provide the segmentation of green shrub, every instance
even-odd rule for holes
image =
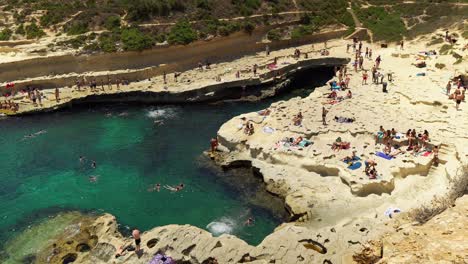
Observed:
[[[360,20],[364,25],[366,27],[372,31],[374,36],[374,40],[382,40],[391,42],[401,40],[407,31],[405,26],[401,18],[401,14],[398,12],[392,12],[388,10],[383,7],[372,7],[366,8],[358,8],[354,9],[357,15]]]
[[[35,22],[34,22],[27,26],[26,26],[25,30],[27,39],[37,39],[43,37],[41,36],[45,36],[45,32],[41,29],[39,28]]]
[[[104,25],[107,30],[112,31],[120,28],[121,24],[121,18],[118,16],[108,16],[106,20]]]
[[[10,39],[13,33],[10,29],[6,28],[0,32],[0,41],[6,41]]]
[[[462,36],[464,39],[468,39],[468,29],[466,32],[465,30],[462,34]]]
[[[192,28],[191,24],[186,20],[180,20],[172,27],[170,32],[168,36],[168,42],[171,44],[181,44],[185,45],[197,40],[197,35],[196,31]]]
[[[99,37],[98,44],[100,49],[105,52],[116,52],[117,50],[116,42],[118,41],[117,37],[113,35],[107,34],[103,34]]]
[[[446,44],[445,44],[440,48],[439,53],[442,55],[447,55],[450,50],[452,49],[452,45]]]
[[[437,38],[433,39],[427,44],[428,46],[440,44],[444,42],[444,39],[442,38]]]
[[[186,10],[186,2],[182,0],[130,0],[126,1],[128,10],[128,16],[129,20],[134,21],[140,21],[149,19],[153,16],[167,16],[171,14],[171,12],[177,11],[181,12]]]
[[[154,44],[154,40],[148,35],[142,32],[137,28],[127,28],[122,30],[121,36],[121,40],[123,44],[123,49],[129,51],[141,51],[145,49],[151,48]]]
[[[315,30],[314,26],[310,25],[302,25],[293,29],[293,30],[291,33],[291,37],[292,39],[296,39],[304,37],[304,36],[312,34]]]
[[[251,34],[252,34],[255,29],[255,24],[253,24],[253,23],[249,21],[245,21],[243,25],[243,29],[246,33]]]
[[[460,59],[464,57],[459,54],[455,52],[452,52],[452,56],[456,59],[458,59],[456,60]]]
[[[267,39],[271,41],[275,41],[283,39],[282,38],[282,34],[280,30],[277,29],[274,29],[270,30],[267,34]]]
[[[441,69],[445,68],[446,65],[442,63],[436,63],[435,66],[436,68]]]
[[[76,21],[67,26],[65,30],[68,36],[69,35],[78,35],[83,34],[89,31],[88,24],[84,22],[78,21]]]
[[[24,26],[24,24],[20,24],[15,31],[15,34],[21,35],[25,35],[26,33]]]
[[[81,35],[66,41],[59,42],[58,45],[70,47],[74,49],[77,49],[85,45],[87,40],[87,36],[83,35]]]
[[[236,8],[236,9],[241,15],[245,16],[249,16],[253,14],[261,5],[262,4],[260,0],[231,0],[232,4],[234,4]]]
[[[40,17],[40,25],[43,27],[49,27],[49,26],[57,24],[63,21],[65,14],[56,10],[52,11],[47,11],[47,13]]]

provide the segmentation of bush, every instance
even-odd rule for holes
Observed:
[[[49,27],[49,26],[57,24],[63,21],[65,14],[61,12],[55,10],[53,11],[49,11],[44,15],[40,18],[40,25],[43,27]]]
[[[186,20],[183,20],[179,21],[172,27],[170,32],[168,36],[168,42],[171,44],[181,44],[186,45],[196,40],[197,40],[197,35],[196,31],[192,28],[191,24]]]
[[[244,31],[249,34],[252,34],[255,28],[255,24],[249,21],[245,21],[247,22],[244,22],[243,27]]]
[[[41,29],[39,28],[35,22],[34,22],[27,26],[26,26],[25,30],[27,39],[37,39],[43,37],[41,36],[45,36],[45,32]]]
[[[24,24],[20,24],[15,31],[16,34],[21,35],[25,35],[26,33],[24,26]]]
[[[436,39],[432,39],[427,45],[429,46],[443,43],[444,41],[444,39],[442,38],[434,38]]]
[[[465,30],[462,34],[462,36],[464,39],[468,39],[468,29],[466,32]]]
[[[307,35],[309,35],[313,33],[315,29],[312,25],[302,25],[293,29],[293,30],[291,33],[291,37],[292,39],[296,39],[301,38]]]
[[[140,21],[149,19],[153,16],[166,16],[170,15],[174,11],[185,11],[186,7],[185,1],[181,0],[173,0],[169,1],[165,0],[132,0],[128,2],[128,18],[132,21]]]
[[[452,45],[446,44],[444,44],[440,49],[439,53],[442,55],[447,55],[450,50],[452,49]]]
[[[6,28],[0,32],[0,41],[6,41],[10,39],[13,33],[10,29]]]
[[[274,29],[270,30],[267,34],[267,39],[271,41],[275,41],[280,40],[282,39],[282,35],[280,30],[276,29]]]
[[[123,44],[123,49],[129,51],[141,51],[145,49],[151,48],[154,44],[154,40],[148,35],[142,32],[137,28],[127,28],[123,30],[122,31],[121,36],[121,40]]]
[[[445,68],[446,65],[442,63],[436,63],[435,66],[436,68],[441,69]]]
[[[372,31],[374,36],[374,40],[396,41],[400,41],[407,32],[406,28],[401,18],[401,14],[398,12],[390,12],[382,7],[370,7],[365,9],[359,8],[355,8],[354,10],[362,23],[366,27]]]
[[[102,34],[99,38],[99,44],[98,44],[100,49],[105,52],[116,52],[117,50],[116,43],[118,40],[115,36],[106,34]]]
[[[77,36],[77,37],[66,41],[60,42],[57,44],[60,45],[70,47],[74,49],[77,49],[85,45],[87,40],[87,37],[84,35],[80,35],[82,36]]]
[[[113,31],[120,28],[121,24],[121,20],[119,16],[108,16],[104,24],[105,28],[110,31]]]
[[[78,35],[83,34],[89,31],[88,24],[84,22],[78,21],[79,22],[74,22],[70,25],[68,25],[68,26],[65,31],[66,31],[67,35]]]

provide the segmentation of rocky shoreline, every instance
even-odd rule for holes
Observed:
[[[165,253],[180,263],[223,263],[364,263],[355,253],[370,247],[367,241],[378,241],[385,234],[391,234],[416,224],[414,214],[421,207],[431,208],[437,206],[436,201],[447,197],[455,185],[466,184],[466,173],[461,169],[466,167],[468,154],[466,132],[468,128],[466,103],[462,103],[461,110],[455,110],[454,102],[441,92],[447,81],[457,73],[466,73],[466,63],[454,64],[455,59],[448,55],[425,55],[426,68],[422,69],[414,66],[420,56],[420,51],[427,49],[424,38],[407,44],[404,51],[394,47],[386,48],[365,44],[384,59],[379,70],[386,75],[391,72],[394,81],[388,81],[388,93],[382,92],[382,84],[362,84],[362,71],[356,72],[348,66],[352,97],[347,97],[344,91],[338,93],[344,100],[330,101],[330,86],[318,88],[306,98],[296,98],[271,104],[269,115],[262,115],[257,112],[244,114],[227,121],[218,132],[220,148],[212,157],[219,166],[234,166],[240,163],[249,164],[262,175],[267,190],[283,199],[292,221],[281,225],[259,245],[254,247],[231,235],[212,236],[209,232],[189,225],[172,225],[154,228],[142,234],[142,252],[138,254],[130,253],[115,260],[114,254],[119,247],[132,242],[118,232],[115,216],[107,214],[99,217],[86,228],[98,242],[86,252],[73,251],[75,263],[148,263],[156,253]],[[375,155],[385,147],[377,143],[375,136],[380,126],[401,132],[402,140],[391,143],[405,149],[408,140],[403,137],[407,129],[428,130],[431,135],[427,153],[413,154],[410,149],[397,154],[392,158],[380,158]],[[354,150],[362,162],[368,159],[377,159],[378,179],[368,178],[364,173],[364,167],[355,169],[343,161]],[[328,44],[332,55],[345,61],[354,55],[345,51],[348,41],[338,40]],[[388,255],[384,247],[384,254],[376,254],[371,262],[399,263],[387,256],[397,256],[398,250]],[[284,144],[284,138],[307,139],[311,144],[303,146]],[[331,147],[338,139],[351,145],[347,150],[336,151]],[[444,250],[461,250],[466,258],[466,244],[461,243],[452,247],[446,244]],[[255,133],[246,135],[243,130],[246,121],[254,125]],[[328,109],[327,126],[321,123],[322,106]],[[334,116],[352,118],[354,122],[344,123],[335,121]],[[144,86],[161,92],[163,87],[154,88],[153,83],[131,89],[145,90]],[[303,116],[300,125],[293,124],[293,119],[300,111]],[[374,59],[366,59],[364,69],[371,69]],[[434,145],[439,147],[438,162],[434,163]],[[254,60],[244,59],[241,66],[252,65]],[[185,87],[178,86],[177,93],[188,91]],[[444,63],[447,67],[439,70],[435,64]],[[427,263],[435,259],[428,257],[420,262]],[[68,255],[59,255],[57,264]],[[266,78],[255,82],[271,81],[275,78]],[[93,95],[82,94],[76,97],[84,98]],[[464,43],[459,43],[455,48],[460,50]]]

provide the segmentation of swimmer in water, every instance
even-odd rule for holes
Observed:
[[[93,183],[97,181],[97,176],[89,176],[89,181]]]
[[[163,187],[173,192],[178,192],[182,190],[183,190],[184,186],[185,187],[183,183],[180,184],[174,187],[172,186],[166,185]]]
[[[97,168],[97,165],[95,161],[92,161],[91,166],[94,170],[95,169]]]
[[[252,226],[254,223],[254,219],[250,217],[246,220],[245,225],[248,226]]]
[[[33,134],[35,135],[39,135],[47,133],[47,131],[45,130],[41,130]]]
[[[84,160],[85,162],[85,157],[84,156],[80,156],[79,159],[80,164],[83,164]]]
[[[157,185],[156,183],[156,191],[159,192],[160,192],[160,187],[162,186],[158,183]]]

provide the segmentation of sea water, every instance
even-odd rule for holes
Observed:
[[[278,97],[254,103],[240,102],[170,106],[129,105],[83,106],[51,113],[0,120],[0,248],[25,232],[30,228],[63,211],[106,212],[116,215],[122,231],[134,229],[147,230],[157,226],[172,224],[190,224],[207,230],[216,236],[226,233],[238,236],[253,245],[258,245],[283,220],[278,213],[250,202],[240,190],[223,183],[218,173],[200,165],[200,155],[209,148],[209,142],[222,124],[231,118],[242,113],[261,110],[277,100],[306,95],[312,91],[314,86],[321,85],[332,76],[328,70],[311,76],[293,91]],[[181,192],[172,192],[162,186],[175,186],[181,183],[186,186]],[[253,225],[244,225],[249,216],[256,221]],[[158,193],[153,188],[156,183],[161,183],[161,189]],[[91,167],[94,161],[97,168]]]

